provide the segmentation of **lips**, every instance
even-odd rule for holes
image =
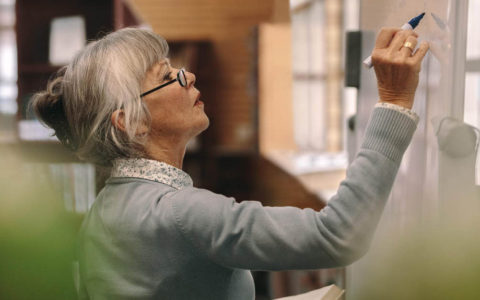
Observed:
[[[204,104],[202,103],[204,102],[200,101],[201,93],[199,92],[195,100],[194,105],[195,106],[201,104],[199,103]]]

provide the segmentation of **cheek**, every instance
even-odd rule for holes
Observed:
[[[146,103],[152,117],[153,118],[169,119],[176,110],[177,102],[175,100],[177,96],[173,93],[165,91],[164,93],[159,95],[155,97],[150,98]]]
[[[157,131],[162,131],[166,132],[171,131],[176,132],[186,130],[192,126],[192,120],[196,118],[191,114],[195,114],[195,109],[193,106],[193,101],[186,90],[172,89],[173,90],[164,91],[164,93],[155,97],[150,98],[146,103],[152,119],[152,130]]]
[[[160,105],[153,107],[150,112],[152,121],[152,129],[156,131],[171,132],[177,132],[182,131],[189,127],[190,127],[189,122],[191,122],[191,117],[187,108],[172,103],[171,105]]]

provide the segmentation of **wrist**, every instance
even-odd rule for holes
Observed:
[[[401,100],[385,100],[381,99],[377,102],[380,103],[386,103],[395,105],[400,106],[407,109],[412,109],[413,105],[413,101]]]
[[[404,107],[405,108],[410,109],[413,107],[414,99],[415,94],[413,93],[404,92],[404,93],[400,92],[387,90],[388,89],[379,88],[379,103],[388,103],[393,104]]]

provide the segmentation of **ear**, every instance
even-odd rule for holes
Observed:
[[[125,121],[124,114],[123,110],[119,109],[118,109],[114,111],[111,116],[111,122],[112,124],[115,128],[124,132],[126,131],[125,128]]]
[[[126,131],[124,110],[118,109],[113,112],[111,116],[111,120],[112,124],[115,128],[124,132]],[[138,135],[142,135],[148,133],[149,129],[149,127],[145,124],[141,124],[137,127],[136,134]]]

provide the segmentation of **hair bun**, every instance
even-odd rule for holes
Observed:
[[[49,80],[46,90],[36,93],[33,97],[31,104],[37,118],[43,123],[55,131],[55,135],[64,145],[73,150],[77,149],[76,148],[73,143],[72,136],[64,108],[64,103],[62,87],[63,81],[63,75],[65,71],[65,67],[57,72],[53,78]]]

